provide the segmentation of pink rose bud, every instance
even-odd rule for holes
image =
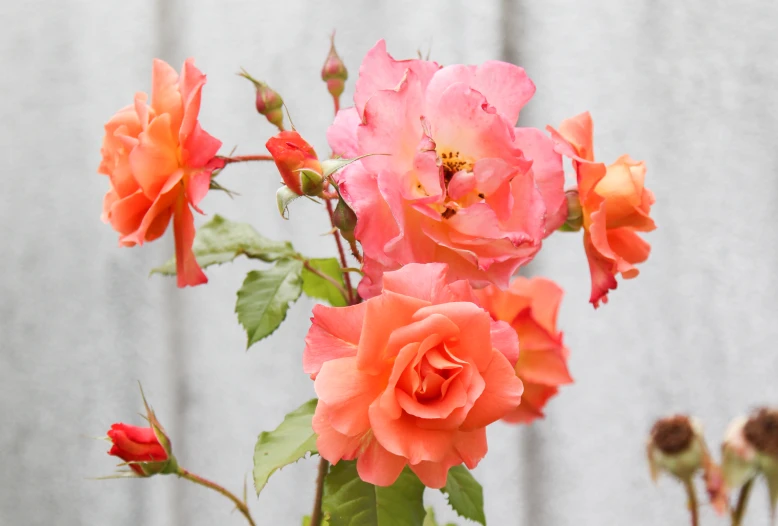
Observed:
[[[255,101],[257,112],[266,117],[268,121],[277,127],[280,131],[284,131],[283,122],[283,100],[280,95],[265,83],[252,78],[244,69],[239,75],[249,80],[254,84],[256,91],[256,101]]]
[[[331,39],[331,48],[321,72],[321,79],[327,83],[328,92],[332,95],[335,106],[336,114],[339,109],[339,99],[343,92],[345,87],[345,81],[348,77],[348,72],[343,62],[336,51],[334,44],[334,33]]]

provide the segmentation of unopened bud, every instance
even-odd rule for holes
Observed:
[[[343,199],[339,194],[338,204],[337,204],[333,213],[333,224],[339,229],[342,236],[350,243],[355,243],[354,231],[357,223],[357,217],[355,213],[347,203]]]
[[[567,218],[560,230],[567,231],[577,231],[581,229],[583,225],[583,210],[580,201],[578,189],[572,189],[565,192],[565,195],[567,203]]]
[[[319,195],[323,183],[322,166],[312,146],[303,139],[297,131],[283,131],[267,141],[266,146],[273,158],[284,182],[289,189],[298,195]],[[305,179],[300,174],[304,171],[308,171],[308,175]],[[302,186],[307,180],[309,185],[307,191]],[[318,184],[318,191],[315,190]]]
[[[299,172],[302,193],[305,195],[315,197],[320,195],[323,190],[323,185],[324,179],[322,174],[310,169],[301,169]]]
[[[283,100],[279,94],[265,83],[252,78],[244,69],[239,75],[249,80],[254,84],[256,91],[256,98],[255,103],[258,113],[266,117],[269,122],[276,126],[279,130],[283,131]]]
[[[682,481],[689,481],[694,474],[703,467],[706,457],[706,449],[703,442],[701,429],[697,422],[684,415],[677,415],[658,420],[654,425],[651,431],[647,449],[648,458],[652,479],[656,480],[661,472],[667,472]]]
[[[336,51],[334,44],[334,33],[331,38],[331,47],[321,72],[321,79],[326,82],[328,91],[333,98],[336,113],[339,109],[339,100],[345,88],[345,82],[348,77],[348,72],[343,62]]]

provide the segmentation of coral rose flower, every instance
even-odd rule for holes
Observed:
[[[107,453],[117,457],[129,463],[129,467],[140,476],[147,476],[156,473],[162,462],[168,461],[168,455],[151,427],[139,427],[121,423],[112,425],[107,434],[114,446]],[[148,465],[144,463],[153,463]]]
[[[441,68],[437,63],[423,60],[396,61],[386,52],[384,40],[369,51],[361,65],[354,95],[355,107],[341,110],[328,131],[328,141],[335,154],[349,158],[377,153],[345,168],[336,176],[343,196],[358,217],[355,236],[363,244],[365,277],[359,285],[360,296],[369,297],[380,292],[382,273],[412,262],[442,262],[449,265],[452,279],[466,279],[479,288],[493,282],[504,289],[517,268],[531,260],[546,237],[564,222],[566,215],[562,161],[551,140],[538,129],[514,127],[521,111],[536,89],[521,67],[493,60],[477,66],[455,65]]]
[[[400,270],[386,273],[381,294],[355,306],[339,308],[316,305],[304,353],[304,368],[315,380],[315,389],[319,400],[313,420],[319,454],[332,463],[356,458],[359,475],[365,481],[382,486],[392,485],[407,464],[428,487],[440,488],[445,485],[449,468],[463,463],[473,469],[487,452],[485,426],[503,417],[518,406],[521,400],[522,384],[513,371],[519,353],[516,333],[505,323],[491,320],[489,314],[476,304],[470,285],[465,281],[451,282],[445,264],[409,264]]]
[[[303,195],[300,170],[305,169],[321,174],[322,168],[314,149],[295,131],[283,131],[267,141],[266,147],[271,154],[286,186],[299,195]]]
[[[558,311],[563,294],[562,289],[553,282],[543,278],[528,278],[518,277],[511,284],[509,289],[504,291],[494,286],[475,291],[479,301],[495,320],[506,321],[518,334],[520,353],[515,368],[516,374],[523,381],[524,391],[520,405],[503,418],[512,423],[529,423],[544,416],[542,411],[548,400],[558,393],[558,386],[572,382],[567,365],[569,353],[562,340],[562,333],[556,329]]]
[[[155,60],[153,66],[151,102],[145,93],[136,93],[134,104],[119,111],[105,126],[105,135],[101,151],[102,159],[98,172],[110,176],[111,188],[105,196],[102,219],[119,232],[121,246],[134,246],[159,238],[165,231],[172,217],[175,239],[178,287],[208,282],[191,251],[195,233],[193,217],[190,206],[195,208],[208,191],[215,155],[222,143],[202,130],[197,120],[200,106],[201,91],[206,79],[189,58],[185,63],[180,78],[174,69],[162,60]]]
[[[590,301],[596,308],[601,301],[606,304],[608,292],[617,288],[616,274],[620,273],[624,279],[635,278],[639,272],[635,265],[648,259],[650,245],[635,232],[648,232],[657,228],[649,213],[654,200],[654,194],[644,186],[646,168],[644,162],[636,162],[627,155],[622,156],[609,166],[594,162],[593,147],[593,126],[590,114],[586,112],[562,122],[558,132],[549,127],[559,152],[572,159],[578,182],[579,197],[583,212],[584,246],[589,263],[592,285]]]

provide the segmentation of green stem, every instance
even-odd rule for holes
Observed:
[[[317,479],[316,484],[316,491],[314,505],[311,516],[310,526],[320,526],[323,517],[322,506],[324,483],[329,467],[329,462],[322,457],[319,462]]]
[[[256,526],[256,525],[245,502],[223,487],[213,482],[188,471],[186,469],[179,467],[177,472],[178,476],[195,483],[218,492],[232,501],[236,507],[244,516],[251,526]]]
[[[697,496],[692,477],[690,477],[684,481],[684,484],[688,499],[688,505],[691,516],[691,522],[692,526],[699,526],[699,508]]]
[[[732,526],[741,526],[745,513],[753,484],[754,479],[750,479],[744,484],[739,493],[737,504],[731,515],[732,523],[731,521]]]

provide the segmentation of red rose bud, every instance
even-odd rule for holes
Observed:
[[[322,167],[313,148],[295,131],[283,131],[267,140],[266,147],[272,156],[286,186],[297,195],[317,195],[321,192],[322,178]],[[318,175],[318,193],[310,194],[317,189],[317,179]],[[305,181],[306,187],[302,188]],[[301,172],[305,171],[305,177]]]
[[[256,91],[256,108],[259,113],[267,118],[269,122],[276,126],[279,130],[283,131],[283,101],[280,95],[265,83],[252,78],[245,70],[238,74],[254,84]]]
[[[107,434],[113,445],[108,454],[123,459],[138,476],[145,477],[160,473],[168,473],[175,472],[177,465],[173,456],[168,454],[159,439],[153,427],[139,427],[120,423],[112,425]]]
[[[343,92],[345,87],[345,81],[348,77],[348,72],[343,62],[336,51],[334,44],[334,33],[331,38],[331,47],[329,53],[322,69],[321,76],[322,80],[326,82],[328,91],[332,95],[335,106],[335,112],[339,111],[339,99]]]

